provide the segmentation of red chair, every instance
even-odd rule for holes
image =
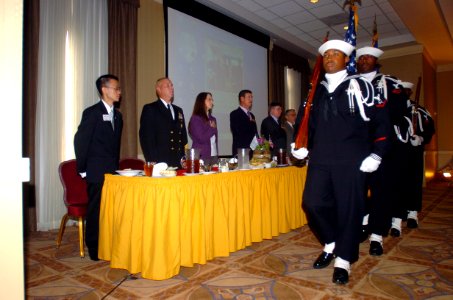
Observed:
[[[140,159],[136,158],[121,158],[119,162],[119,166],[120,170],[127,169],[140,170],[144,170],[144,161]]]
[[[64,190],[63,199],[67,208],[67,212],[62,218],[57,240],[57,248],[60,246],[66,223],[70,219],[78,219],[79,235],[80,256],[85,257],[84,248],[84,219],[87,212],[88,198],[86,181],[77,173],[76,160],[72,159],[67,161],[61,162],[59,166],[59,174]]]

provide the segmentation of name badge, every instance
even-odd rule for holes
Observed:
[[[107,114],[103,114],[103,121],[107,121],[111,122],[112,120],[112,119],[111,115]]]

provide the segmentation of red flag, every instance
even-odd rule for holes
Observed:
[[[373,29],[372,46],[373,47],[378,48],[378,33],[377,29],[376,14],[375,16]]]
[[[303,119],[299,126],[295,140],[295,149],[303,148],[307,148],[308,142],[308,123],[310,112],[311,107],[316,89],[323,66],[323,59],[322,55],[318,54],[315,65],[313,69],[313,72],[310,84],[310,88],[305,105]],[[323,42],[324,44],[328,40],[329,32],[327,32]]]

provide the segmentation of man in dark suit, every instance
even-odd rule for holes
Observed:
[[[237,154],[237,148],[249,148],[252,141],[258,134],[256,122],[255,117],[250,111],[252,107],[253,101],[253,93],[249,90],[241,90],[238,95],[239,101],[239,107],[235,110],[230,113],[230,127],[233,137],[232,152],[233,156]]]
[[[86,219],[86,226],[85,241],[89,251],[90,258],[93,260],[98,260],[99,215],[101,194],[105,173],[113,173],[118,169],[119,163],[121,134],[123,125],[122,115],[118,110],[114,108],[114,103],[120,101],[121,91],[118,78],[110,73],[97,78],[96,86],[101,99],[98,103],[84,110],[80,124],[74,138],[74,146],[77,164],[77,170],[82,177],[86,178],[87,184],[87,192],[89,198]]]
[[[282,112],[282,108],[281,104],[276,102],[272,102],[269,107],[269,116],[264,119],[261,124],[261,136],[272,143],[272,154],[277,155],[279,149],[286,149],[286,133],[281,124],[280,117]]]
[[[177,167],[181,167],[180,163],[181,159],[184,155],[185,146],[188,142],[183,110],[179,107],[173,104],[174,90],[172,81],[168,78],[161,78],[157,80],[155,88],[158,99],[152,103],[146,104],[143,108],[140,120],[140,127],[139,132],[141,147],[146,160],[150,162],[165,162],[170,166]]]
[[[285,113],[285,121],[282,126],[286,133],[286,146],[287,156],[291,156],[291,143],[293,143],[295,139],[294,134],[295,129],[294,129],[296,117],[296,110],[294,109],[287,109]]]

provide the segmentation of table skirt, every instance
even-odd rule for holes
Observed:
[[[112,262],[110,267],[125,269],[132,273],[141,273],[142,277],[157,280],[168,279],[178,274],[181,266],[191,267],[195,264],[203,264],[216,257],[227,256],[232,252],[245,248],[253,243],[268,239],[306,224],[306,218],[301,208],[302,196],[306,174],[306,168],[287,167],[270,169],[239,171],[207,175],[179,176],[171,178],[125,177],[117,175],[106,175],[102,193],[100,219],[99,258]]]

